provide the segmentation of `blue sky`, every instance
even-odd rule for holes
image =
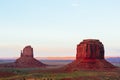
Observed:
[[[30,45],[34,48],[34,52],[35,56],[39,57],[54,56],[75,56],[76,54],[76,45],[80,43],[83,39],[92,38],[99,39],[104,44],[106,53],[105,52],[105,56],[120,56],[120,4],[120,0],[0,0],[0,38],[1,36],[0,43],[0,57],[18,57],[21,49],[23,49],[25,45]]]

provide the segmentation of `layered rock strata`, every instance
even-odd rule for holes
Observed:
[[[105,60],[104,57],[104,51],[105,53],[104,49],[104,45],[99,40],[93,39],[85,39],[87,40],[83,40],[80,44],[77,45],[76,53],[77,52],[76,56],[76,60],[69,64],[64,67],[65,70],[70,71],[78,70],[83,69],[108,69],[115,68],[115,66],[114,66],[110,63]]]

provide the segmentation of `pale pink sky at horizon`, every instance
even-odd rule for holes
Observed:
[[[75,56],[74,57],[77,55],[76,54],[76,45],[75,47],[70,49],[71,48],[67,48],[65,47],[66,48],[63,47],[64,45],[61,47],[53,48],[55,47],[47,47],[43,46],[45,47],[39,46],[34,46],[34,47],[31,45],[33,47],[34,51],[34,56],[37,57],[68,57],[66,56],[71,57]],[[3,49],[3,53],[5,51],[7,52],[1,55],[3,56],[0,56],[0,58],[9,58],[20,57],[20,55],[21,49],[22,51],[25,46],[17,46],[16,48],[16,45],[11,47],[9,46],[2,46],[4,47],[0,46],[1,52]],[[117,52],[120,52],[116,50],[116,51],[111,50],[113,49],[108,48],[107,52],[105,48],[105,57],[120,57],[120,56],[116,56]],[[8,53],[10,56],[7,56]]]

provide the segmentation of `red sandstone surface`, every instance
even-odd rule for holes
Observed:
[[[15,63],[16,65],[16,67],[41,67],[46,65],[41,62],[35,59],[33,55],[33,48],[31,46],[27,46],[23,49],[23,53],[21,50],[21,57],[17,59]]]
[[[67,71],[76,71],[82,69],[111,69],[116,67],[114,66],[110,63],[105,60],[104,57],[104,46],[99,40],[93,39],[85,39],[87,40],[83,40],[80,44],[77,45],[77,49],[76,60],[69,64],[64,67],[64,70]]]
[[[104,59],[104,47],[102,43],[98,40],[90,39],[86,39],[88,40],[83,40],[83,42],[81,42],[81,43],[77,45],[77,51],[76,60],[83,59]]]
[[[0,64],[0,67],[6,67],[19,68],[30,68],[41,67],[45,67],[46,65],[34,58],[33,52],[33,48],[30,46],[26,46],[23,50],[22,52],[21,50],[21,54],[20,58],[17,59],[14,63]]]

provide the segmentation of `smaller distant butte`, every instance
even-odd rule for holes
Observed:
[[[76,60],[69,64],[63,67],[64,70],[67,71],[74,71],[84,69],[86,70],[87,69],[93,70],[94,69],[100,70],[99,69],[101,70],[102,69],[106,70],[104,69],[111,69],[116,68],[115,66],[108,62],[104,59],[104,45],[99,40],[95,39],[87,39],[83,40],[80,44],[77,45],[77,49]]]
[[[23,50],[22,52],[21,50],[21,57],[19,58],[15,61],[16,67],[42,67],[46,65],[41,62],[35,59],[33,55],[33,48],[30,46],[26,46]]]
[[[30,46],[26,46],[23,50],[22,52],[21,50],[21,54],[20,58],[17,59],[14,63],[0,64],[0,67],[7,67],[20,68],[31,68],[40,67],[44,67],[47,65],[35,59],[33,53],[33,48]]]

